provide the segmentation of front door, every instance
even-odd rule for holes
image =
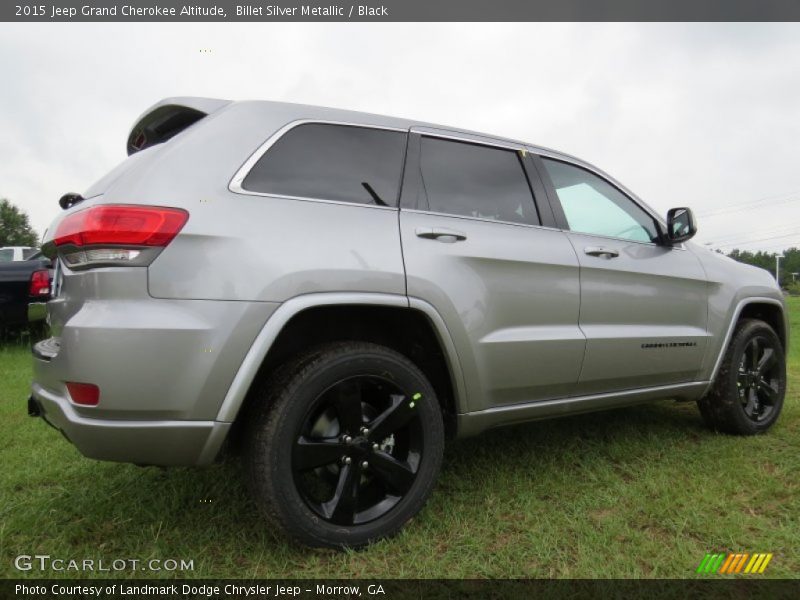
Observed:
[[[659,228],[652,216],[631,198],[599,175],[577,165],[543,157],[543,176],[562,214],[569,239],[579,259],[581,292],[580,327],[586,337],[586,354],[578,388],[581,394],[616,391],[695,381],[698,377],[707,341],[707,283],[704,271],[696,255],[681,246],[673,247],[661,243]]]

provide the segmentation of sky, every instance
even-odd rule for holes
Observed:
[[[167,96],[203,96],[233,99],[262,99],[322,105],[399,116],[495,134],[561,150],[587,160],[614,176],[662,214],[674,206],[691,206],[698,220],[697,242],[727,251],[733,248],[774,251],[800,243],[800,24],[538,24],[260,23],[164,24],[2,23],[0,31],[0,194],[25,210],[40,235],[59,211],[57,200],[66,191],[82,192],[125,157],[125,142],[133,122],[150,105]]]

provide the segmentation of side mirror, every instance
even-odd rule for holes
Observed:
[[[691,209],[686,207],[673,208],[668,211],[667,216],[667,240],[673,244],[684,242],[692,238],[697,232],[696,224]]]

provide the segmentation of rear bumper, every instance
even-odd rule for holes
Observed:
[[[231,423],[217,421],[218,412],[238,369],[259,331],[278,304],[263,302],[159,299],[148,295],[148,270],[136,267],[109,267],[82,272],[65,272],[59,293],[46,304],[50,337],[33,345],[33,376],[32,395],[47,421],[59,430],[87,457],[104,460],[159,465],[199,465],[211,463],[222,445]],[[74,403],[68,391],[67,382],[90,384],[99,388],[99,403],[93,407]]]
[[[41,416],[51,425],[60,431],[85,456],[93,459],[133,463],[143,465],[178,466],[210,465],[218,454],[224,442],[231,424],[213,421],[129,421],[90,418],[79,415],[67,399],[34,383],[28,407],[29,414]]]

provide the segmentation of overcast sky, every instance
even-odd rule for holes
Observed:
[[[800,243],[800,24],[81,24],[77,23],[3,24],[0,28],[0,193],[27,211],[40,234],[58,211],[57,200],[66,191],[82,191],[125,157],[125,139],[134,120],[144,109],[165,96],[190,95],[242,99],[266,99],[324,105],[407,117],[503,135],[578,155],[612,174],[662,213],[672,206],[691,205],[700,221],[698,239],[728,250],[733,247],[774,250]]]

